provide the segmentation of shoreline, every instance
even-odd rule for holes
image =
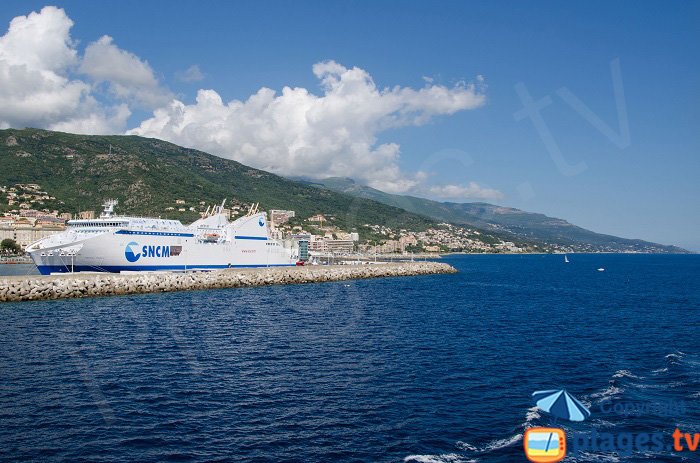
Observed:
[[[345,265],[231,269],[203,272],[159,272],[124,274],[98,273],[81,273],[45,276],[14,276],[0,277],[0,302],[14,302],[92,297],[118,295],[155,293],[194,290],[218,289],[272,285],[314,283],[361,279],[458,273],[456,269],[449,264],[429,261],[415,262],[389,263],[378,265],[363,265],[351,266]]]

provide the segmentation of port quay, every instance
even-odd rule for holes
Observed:
[[[429,261],[352,265],[305,266],[293,267],[269,267],[181,272],[140,272],[118,274],[81,272],[47,276],[9,276],[0,279],[0,302],[10,302],[151,293],[191,290],[203,290],[270,285],[329,282],[356,279],[456,273],[458,271],[448,264]]]

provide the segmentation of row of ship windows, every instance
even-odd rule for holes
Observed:
[[[178,233],[156,232],[132,232],[130,231],[125,234],[151,235],[164,236],[188,236],[192,237],[194,235],[187,235]],[[75,230],[76,233],[94,233],[99,230],[87,229],[85,230]],[[266,245],[271,246],[281,246],[277,243],[267,242]]]
[[[113,222],[115,223],[107,222],[97,222],[93,223],[77,223],[73,224],[73,223],[69,224],[70,226],[75,227],[116,227],[124,227],[128,226],[128,222]],[[153,225],[148,228],[157,228],[157,225]],[[175,224],[166,223],[165,225],[169,225],[174,226]]]
[[[176,236],[193,237],[193,234],[169,232],[155,232],[137,231],[133,231],[123,230],[116,233],[121,234],[144,235],[148,235],[169,236]]]
[[[140,231],[136,232],[130,231],[124,231],[128,234],[148,235],[169,236],[182,236],[184,235],[179,233],[157,232],[152,232]],[[103,224],[81,224],[75,226],[84,227],[116,227],[121,226],[124,224],[114,223],[115,224],[108,223]],[[92,233],[98,230],[74,230],[78,233]],[[271,242],[267,242],[266,245],[271,246],[281,246],[277,243]]]
[[[135,231],[137,232],[131,231],[124,231],[124,234],[152,235],[165,236],[191,236],[193,235],[179,233],[157,232]],[[85,230],[75,230],[75,232],[80,233],[93,233],[99,231],[92,229],[87,229]],[[116,224],[115,227],[119,226],[119,224]]]
[[[126,224],[124,223],[114,223],[100,222],[96,222],[96,223],[74,224],[70,224],[71,226],[78,227],[118,227],[123,226]]]

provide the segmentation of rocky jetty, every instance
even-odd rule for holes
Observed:
[[[8,302],[117,295],[228,288],[284,284],[293,284],[326,282],[356,279],[453,273],[457,271],[451,266],[444,263],[426,261],[368,265],[354,265],[287,267],[244,269],[230,269],[214,271],[133,273],[125,274],[93,273],[80,273],[49,276],[22,276],[0,277],[0,302]]]

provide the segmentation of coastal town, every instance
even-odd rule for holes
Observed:
[[[361,229],[369,232],[366,237],[354,230],[344,230],[334,224],[335,217],[318,213],[308,217],[298,217],[294,211],[270,209],[267,213],[272,239],[303,239],[309,242],[309,250],[312,254],[328,256],[347,256],[355,254],[372,255],[385,255],[419,253],[429,253],[434,254],[452,252],[491,253],[520,253],[546,250],[518,244],[488,235],[478,230],[442,223],[422,231],[398,229],[376,224],[361,224]],[[93,219],[99,214],[92,210],[67,212],[62,201],[50,194],[39,184],[15,184],[8,186],[0,186],[0,242],[14,242],[18,249],[24,249],[33,242],[65,230],[67,221],[74,219]],[[175,199],[172,204],[164,207],[163,216],[186,212],[194,212],[203,217],[209,210],[205,201],[185,199]],[[231,221],[246,214],[251,205],[234,201],[221,210]]]

